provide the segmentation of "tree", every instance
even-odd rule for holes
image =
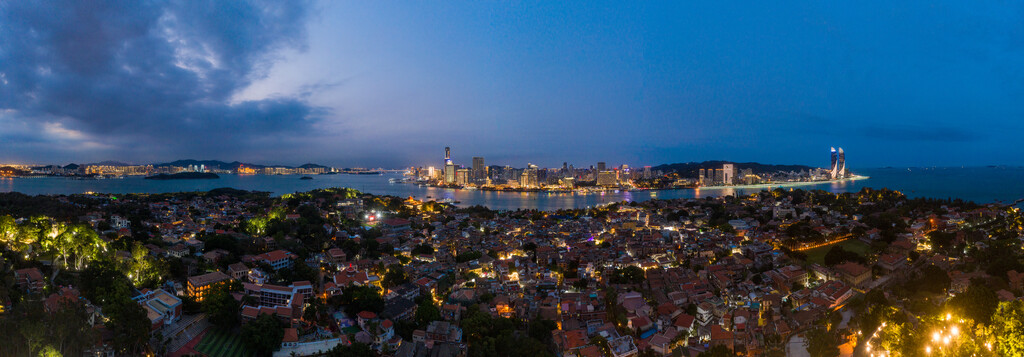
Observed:
[[[374,357],[378,355],[372,350],[370,346],[365,344],[356,342],[348,346],[341,344],[339,344],[333,349],[328,352],[327,356],[333,357],[337,356],[352,357]]]
[[[75,269],[79,270],[83,269],[88,261],[93,259],[99,254],[107,250],[106,242],[102,240],[94,230],[87,225],[80,224],[72,227],[69,231],[70,236],[69,240],[70,248],[75,257]]]
[[[425,244],[420,244],[418,245],[412,249],[411,254],[416,256],[421,255],[427,255],[432,254],[434,253],[434,249],[431,245]]]
[[[387,268],[387,272],[381,282],[383,287],[388,288],[394,287],[408,282],[409,278],[404,269],[402,265],[396,264],[392,264]]]
[[[973,280],[966,291],[951,298],[948,303],[958,314],[972,319],[986,325],[990,323],[992,315],[999,303],[998,295],[994,291],[981,281],[977,280]]]
[[[993,336],[999,336],[995,340],[994,346],[997,352],[1005,356],[1024,356],[1024,301],[1018,300],[1007,302],[1000,302],[992,319],[991,327]]]
[[[109,320],[105,325],[114,337],[114,347],[120,351],[132,355],[136,355],[143,351],[149,338],[151,324],[144,309],[137,303],[131,299],[131,294],[128,286],[124,284],[118,284],[112,293],[107,294],[108,302],[102,307]]]
[[[634,266],[627,266],[629,267],[614,270],[610,279],[611,284],[641,284],[645,279],[645,273],[641,268]]]
[[[284,330],[277,318],[272,315],[266,314],[260,314],[257,318],[245,325],[242,329],[242,335],[247,344],[255,349],[260,356],[269,356],[280,348],[281,342],[284,335]]]
[[[342,294],[331,298],[332,304],[345,306],[347,312],[351,315],[355,315],[362,311],[370,311],[375,313],[379,313],[384,310],[385,303],[379,292],[374,288],[366,286],[349,286],[343,290]]]
[[[951,280],[945,270],[933,265],[928,265],[922,269],[920,279],[916,280],[916,284],[921,289],[934,293],[941,293],[950,288]]]
[[[27,301],[17,305],[0,318],[0,335],[5,342],[0,344],[0,356],[28,355],[57,356],[64,355],[81,355],[85,348],[91,346],[96,337],[96,333],[88,323],[88,315],[82,303],[76,300],[58,300],[59,304],[54,311],[46,311],[41,301]]]
[[[431,299],[425,297],[419,305],[414,316],[415,323],[420,326],[426,326],[429,322],[442,319],[441,314],[437,306],[433,304]]]
[[[812,357],[834,357],[839,355],[839,349],[835,339],[830,333],[823,329],[814,329],[807,332],[805,339],[805,346]]]
[[[847,261],[852,261],[862,263],[864,263],[864,259],[859,255],[857,253],[845,250],[840,244],[829,249],[829,251],[825,254],[823,262],[828,266],[834,266]]]
[[[219,284],[218,286],[210,290],[205,298],[202,302],[202,311],[207,315],[209,322],[215,326],[226,330],[231,329],[237,326],[239,322],[239,304],[230,293],[229,288],[223,284]]]
[[[735,355],[729,348],[724,345],[716,345],[705,351],[698,354],[698,357],[731,357]]]

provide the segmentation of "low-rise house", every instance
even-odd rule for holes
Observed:
[[[27,292],[34,293],[41,293],[45,287],[45,283],[42,272],[37,268],[27,268],[23,269],[15,270],[15,281],[17,285]]]
[[[210,290],[220,285],[228,283],[231,279],[231,277],[219,271],[196,276],[189,277],[187,280],[187,294],[198,302],[203,301],[208,294]]]

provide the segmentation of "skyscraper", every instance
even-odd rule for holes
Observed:
[[[706,171],[704,168],[700,168],[698,171],[698,180],[701,185],[705,184],[706,175]]]
[[[843,150],[841,147],[838,149],[838,153],[837,170],[838,174],[837,178],[845,178],[846,174],[845,161],[845,155]]]
[[[472,161],[472,180],[479,183],[480,182],[486,181],[487,175],[487,169],[484,163],[484,157],[474,157]]]
[[[605,171],[606,169],[606,163],[604,162],[598,162],[597,165],[597,171],[600,172]]]
[[[835,147],[831,147],[831,155],[830,178],[832,179],[836,179],[837,177],[837,151]]]
[[[453,184],[456,182],[455,173],[455,168],[450,156],[450,147],[445,147],[444,184]]]
[[[727,185],[733,185],[736,174],[736,170],[734,164],[723,164],[723,183]]]

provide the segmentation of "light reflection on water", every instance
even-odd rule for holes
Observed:
[[[513,210],[518,208],[549,210],[564,208],[582,208],[623,201],[641,201],[650,199],[701,198],[725,195],[749,195],[769,188],[715,188],[650,191],[626,191],[589,194],[524,192],[502,192],[437,188],[401,183],[389,183],[388,179],[402,176],[395,174],[382,175],[318,175],[312,180],[299,180],[299,176],[248,176],[222,175],[218,180],[173,180],[163,181],[145,180],[140,177],[99,180],[77,180],[55,177],[27,178],[0,178],[0,192],[16,191],[28,194],[69,194],[90,192],[119,193],[154,193],[208,190],[223,187],[271,192],[275,195],[327,187],[350,187],[364,192],[396,196],[458,201],[460,206],[482,205],[497,209]],[[832,182],[799,186],[800,189],[821,189],[836,193],[855,192],[865,187],[897,189],[910,196],[921,196],[943,198],[951,197],[986,202],[998,200],[1009,202],[1024,197],[1024,168],[992,168],[904,169],[880,169],[858,170],[856,173],[872,177],[864,180]]]

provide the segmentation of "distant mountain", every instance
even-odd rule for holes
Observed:
[[[318,168],[329,169],[330,167],[312,163],[308,163],[297,167],[300,168],[307,169]]]
[[[277,165],[265,165],[248,163],[244,163],[237,161],[230,162],[225,162],[217,160],[201,160],[188,159],[184,160],[179,160],[167,163],[154,164],[155,167],[165,167],[169,166],[186,167],[192,165],[204,165],[209,168],[217,168],[227,170],[235,170],[243,165],[251,168],[258,169],[268,167],[275,167],[296,168],[291,166]],[[312,163],[308,163],[298,167],[301,168],[322,168],[329,169],[330,167]]]
[[[133,166],[132,164],[116,161],[106,160],[108,161],[103,161],[95,163],[85,164],[85,166]]]
[[[253,168],[263,168],[267,166],[234,161],[230,163],[216,160],[201,160],[187,159],[185,160],[179,160],[167,163],[154,164],[154,167],[166,167],[170,166],[183,167],[187,167],[191,165],[204,165],[209,168],[217,168],[227,170],[235,170],[242,165]]]
[[[726,161],[717,161],[712,161],[666,164],[660,165],[650,168],[653,170],[660,170],[664,172],[675,172],[684,177],[696,177],[700,169],[721,169],[723,164],[731,163],[735,165],[738,170],[751,169],[754,174],[758,174],[771,173],[781,171],[801,171],[813,169],[813,167],[802,165],[780,165],[764,164],[752,162],[742,163],[737,163]]]
[[[80,168],[80,165],[72,163],[69,164],[63,167],[64,169],[71,170],[76,170]]]

